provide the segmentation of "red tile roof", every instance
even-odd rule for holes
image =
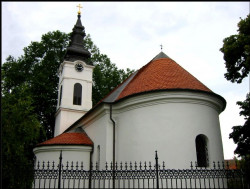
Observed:
[[[192,75],[173,60],[169,58],[161,58],[152,61],[140,69],[134,77],[126,86],[120,94],[116,100],[118,100],[131,95],[148,91],[160,90],[165,89],[188,89],[204,91],[209,92],[213,92]]]
[[[238,166],[240,165],[236,165],[236,160],[234,159],[228,159],[230,160],[225,160],[225,168],[228,169],[232,169],[230,170],[234,169],[238,169],[239,167]]]
[[[63,133],[53,138],[39,144],[37,146],[55,145],[82,145],[93,146],[93,144],[92,140],[88,137],[86,133]]]

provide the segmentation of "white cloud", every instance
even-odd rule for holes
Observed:
[[[237,145],[235,144],[234,143],[232,139],[229,140],[229,134],[233,131],[232,128],[234,126],[243,125],[245,121],[243,116],[237,116],[241,110],[239,106],[235,104],[238,101],[244,101],[246,97],[245,93],[241,93],[237,90],[233,91],[231,89],[231,91],[224,93],[223,96],[226,100],[227,102],[227,106],[225,111],[221,113],[220,118],[222,137],[224,152],[225,159],[229,159],[233,157],[234,155],[233,151],[234,151]]]

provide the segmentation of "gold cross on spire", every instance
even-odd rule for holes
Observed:
[[[77,7],[79,8],[78,14],[80,15],[81,13],[80,8],[84,8],[79,4]]]

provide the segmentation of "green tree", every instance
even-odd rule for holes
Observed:
[[[39,139],[43,134],[43,129],[40,124],[36,114],[32,105],[33,100],[29,93],[29,85],[23,84],[10,91],[7,93],[2,94],[1,108],[2,110],[2,150],[2,179],[3,183],[2,183],[5,188],[17,188],[24,189],[31,188],[32,183],[33,179],[33,154],[32,149],[34,145],[38,143]]]
[[[43,35],[40,42],[32,42],[29,46],[24,48],[24,55],[23,55],[17,59],[11,56],[8,57],[2,67],[2,86],[4,91],[10,91],[25,83],[30,87],[30,92],[33,99],[33,106],[40,122],[46,132],[47,139],[53,137],[55,121],[55,114],[57,102],[58,82],[59,81],[58,72],[59,65],[63,62],[65,52],[69,42],[70,35],[59,31],[55,31],[53,32],[49,32]],[[93,106],[134,71],[127,69],[128,70],[118,69],[115,64],[111,62],[107,55],[99,53],[100,51],[91,39],[89,34],[84,38],[85,47],[92,55],[91,60],[95,66],[93,76]]]
[[[220,50],[224,55],[225,64],[227,71],[224,75],[226,79],[234,83],[234,82],[241,83],[243,79],[249,75],[250,63],[250,14],[245,19],[241,19],[238,25],[238,35],[232,35],[228,37],[223,40],[223,46]],[[230,133],[229,138],[232,138],[237,145],[237,147],[234,152],[236,154],[244,158],[250,155],[250,122],[249,118],[250,108],[250,92],[246,96],[246,100],[242,102],[240,101],[237,102],[237,106],[238,104],[242,110],[240,112],[240,116],[244,116],[245,124],[241,126],[242,125],[234,126],[232,129],[234,130]]]
[[[240,101],[237,102],[237,105],[239,105],[241,110],[240,113],[241,116],[244,116],[245,121],[244,125],[240,126],[242,125],[234,126],[232,127],[233,131],[234,132],[230,133],[229,138],[232,138],[235,143],[237,144],[237,148],[235,149],[235,153],[241,155],[239,156],[245,157],[250,155],[250,121],[249,117],[250,113],[250,107],[249,109],[250,103],[250,93],[248,93],[245,101],[242,102]]]
[[[58,75],[57,71],[61,62],[63,61],[63,57],[69,40],[69,35],[56,31],[54,32],[49,32],[43,36],[42,34],[41,42],[32,42],[29,46],[24,48],[24,55],[23,55],[17,59],[11,56],[8,57],[2,67],[2,91],[8,91],[13,90],[17,87],[25,83],[29,88],[30,94],[33,100],[32,105],[40,123],[45,129],[47,138],[51,138],[53,135],[54,126],[55,122],[54,117],[56,107],[57,99],[57,91]]]
[[[250,68],[250,15],[248,15],[246,19],[241,19],[239,23],[238,24],[238,34],[229,36],[223,40],[223,46],[220,50],[224,55],[225,64],[227,71],[224,75],[226,79],[232,82],[234,82],[241,83],[244,78],[248,76]]]

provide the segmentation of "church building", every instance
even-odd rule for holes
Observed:
[[[225,99],[212,91],[162,51],[130,76],[93,107],[92,106],[92,78],[94,66],[88,59],[92,56],[84,47],[85,30],[81,22],[81,16],[78,12],[77,21],[73,29],[71,40],[64,59],[59,68],[58,99],[54,137],[37,145],[33,150],[37,161],[59,161],[59,156],[62,151],[62,162],[83,162],[85,168],[89,169],[91,162],[98,165],[99,169],[104,169],[106,162],[143,162],[154,161],[154,155],[157,150],[159,157],[159,161],[165,161],[166,168],[177,169],[185,169],[190,167],[190,161],[197,162],[199,167],[213,167],[212,161],[224,161],[219,115],[226,107]]]

